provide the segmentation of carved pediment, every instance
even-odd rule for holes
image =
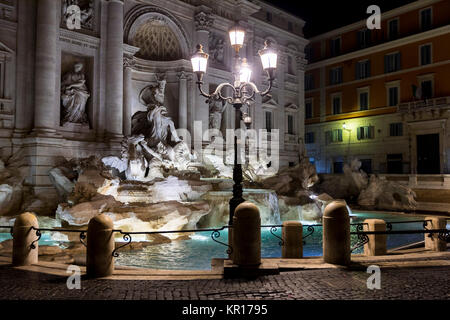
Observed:
[[[275,100],[269,95],[264,97],[263,96],[262,102],[264,105],[269,106],[277,107],[278,106],[278,102]]]
[[[0,52],[5,53],[7,53],[9,55],[13,55],[15,53],[14,50],[13,50],[5,45],[4,43],[0,42]]]
[[[285,107],[286,111],[297,112],[299,108],[298,106],[292,103],[289,103],[285,105]]]

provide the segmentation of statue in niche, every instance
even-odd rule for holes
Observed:
[[[86,83],[85,74],[82,72],[84,67],[82,61],[74,64],[74,70],[65,74],[63,77],[61,85],[61,100],[63,109],[62,120],[63,125],[70,123],[76,123],[88,125],[88,119],[85,107],[90,95]]]
[[[226,102],[217,98],[213,96],[206,101],[209,105],[209,129],[216,129],[220,131],[221,127],[222,119],[222,115],[226,107]]]
[[[130,180],[145,181],[151,181],[157,178],[164,178],[163,172],[169,170],[174,169],[179,172],[185,171],[190,169],[190,164],[196,158],[192,154],[187,144],[180,139],[176,131],[173,121],[167,115],[167,110],[164,104],[164,95],[166,80],[158,80],[157,86],[148,86],[142,90],[139,97],[141,102],[147,106],[147,111],[140,111],[134,114],[132,118],[132,136],[124,138],[122,145],[122,153],[120,158],[113,156],[103,158],[102,160],[105,165],[115,168],[120,172],[125,172],[126,179]]]
[[[140,101],[144,103],[147,107],[147,111],[140,111],[134,114],[132,118],[132,135],[140,134],[144,134],[150,147],[157,147],[160,143],[164,146],[172,146],[182,141],[178,136],[173,122],[171,118],[167,116],[167,110],[164,104],[164,94],[166,82],[165,80],[159,80],[157,86],[150,86],[143,89],[140,94]]]
[[[210,50],[210,55],[211,59],[215,62],[222,63],[224,62],[224,47],[225,47],[223,38],[219,36],[213,35],[210,40],[209,46]]]

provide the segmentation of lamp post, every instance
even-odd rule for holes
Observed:
[[[203,77],[206,72],[209,54],[203,52],[202,45],[198,44],[197,49],[191,59],[193,70],[197,77],[197,84],[201,95],[207,98],[213,97],[227,102],[233,106],[235,110],[235,128],[241,128],[241,120],[243,120],[247,129],[250,127],[252,120],[248,113],[243,114],[241,109],[243,105],[247,105],[255,100],[256,93],[262,96],[268,95],[272,88],[277,62],[277,53],[272,47],[270,41],[266,41],[263,49],[258,52],[260,56],[263,68],[267,73],[269,79],[269,85],[267,89],[263,91],[259,91],[257,87],[251,80],[251,69],[245,58],[241,59],[239,55],[239,50],[243,47],[245,35],[245,30],[237,24],[229,30],[229,36],[231,45],[235,50],[234,84],[226,83],[219,84],[215,91],[211,94],[204,92],[202,88],[203,82]],[[234,213],[237,206],[241,203],[245,201],[242,196],[243,190],[242,183],[243,177],[242,170],[242,166],[237,148],[237,135],[234,138],[234,149],[235,153],[234,157],[233,178],[234,182],[233,191],[233,196],[229,203],[230,207],[229,220],[229,225],[232,225]],[[227,95],[222,90],[226,88],[231,88],[232,95]]]

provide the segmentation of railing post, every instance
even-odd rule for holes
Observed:
[[[19,215],[16,219],[14,224],[13,231],[13,266],[25,266],[39,263],[38,262],[38,245],[37,241],[34,245],[34,249],[32,249],[31,245],[37,238],[36,231],[31,228],[33,227],[37,229],[39,228],[37,219],[35,215],[27,212]]]
[[[387,249],[387,235],[383,234],[370,234],[372,235],[367,235],[369,240],[364,246],[364,254],[367,256],[375,256],[386,255]],[[379,219],[364,219],[363,231],[381,231],[386,232],[386,221]]]
[[[302,223],[295,221],[284,221],[282,229],[282,239],[283,243],[282,250],[282,258],[290,258],[295,259],[302,258],[303,254],[303,244]]]
[[[233,253],[233,263],[241,267],[249,267],[247,268],[258,267],[261,263],[261,222],[259,209],[253,204],[249,202],[243,202],[235,209],[235,213],[233,219],[233,247],[232,245]]]
[[[345,201],[333,201],[325,207],[323,218],[323,258],[325,263],[340,265],[349,265],[351,260],[350,243],[350,220]]]
[[[87,275],[90,277],[105,277],[113,274],[114,268],[114,262],[112,254],[114,250],[115,246],[113,231],[113,223],[111,219],[103,213],[89,220],[87,236]]]
[[[447,249],[447,245],[446,241],[439,239],[439,235],[438,233],[435,233],[431,234],[425,234],[425,248],[429,250],[440,252],[448,250]],[[446,229],[446,218],[438,217],[426,217],[425,220],[430,220],[427,224],[427,229]]]

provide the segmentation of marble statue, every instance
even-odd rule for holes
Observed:
[[[90,96],[86,83],[85,74],[82,72],[84,67],[83,63],[79,62],[74,64],[74,70],[65,74],[63,77],[61,85],[61,100],[63,109],[62,120],[63,125],[70,123],[88,124],[88,119],[86,111],[86,104]]]
[[[226,102],[220,100],[213,97],[212,97],[207,100],[207,103],[209,103],[209,129],[214,129],[221,130],[222,115],[226,107]]]
[[[175,126],[171,118],[167,116],[167,110],[164,104],[164,94],[166,82],[165,80],[159,80],[157,86],[151,86],[147,87],[142,90],[139,98],[147,107],[147,111],[140,111],[134,114],[132,118],[132,135],[140,134],[144,134],[150,147],[157,147],[160,142],[165,147],[175,145],[181,141],[176,132]]]
[[[147,111],[140,111],[134,114],[132,118],[132,135],[123,139],[121,157],[112,156],[101,159],[105,165],[115,168],[122,173],[124,172],[127,180],[147,181],[151,181],[157,178],[164,178],[163,171],[174,169],[181,171],[189,170],[191,162],[195,159],[186,143],[179,138],[172,120],[167,115],[167,110],[164,103],[165,80],[159,80],[157,86],[150,86],[143,89],[139,97],[141,102],[147,106]]]
[[[224,61],[224,43],[225,43],[223,38],[215,35],[212,35],[209,46],[210,50],[210,58],[214,61],[219,63],[223,63]]]

